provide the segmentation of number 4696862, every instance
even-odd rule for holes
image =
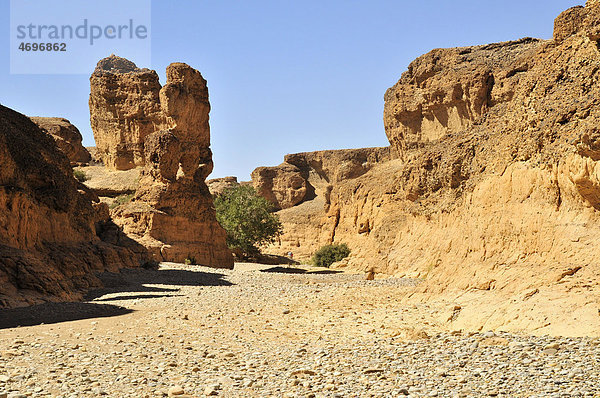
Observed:
[[[66,51],[66,43],[26,43],[22,42],[18,48],[19,50],[24,51]]]

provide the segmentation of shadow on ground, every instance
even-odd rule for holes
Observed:
[[[172,297],[175,295],[167,293],[179,292],[179,286],[231,286],[232,283],[224,279],[224,274],[216,273],[196,272],[189,270],[167,269],[125,269],[118,273],[103,273],[98,275],[103,284],[104,288],[92,290],[86,294],[85,299],[91,301],[91,300],[102,301],[111,301],[142,298],[146,299],[151,298],[157,298]],[[97,299],[101,296],[116,293],[130,293],[126,295],[111,298]],[[170,287],[146,286],[148,285],[166,285]],[[155,293],[153,294],[139,294],[141,293]]]
[[[236,256],[236,261],[254,263],[268,265],[298,265],[301,263],[288,257],[279,255],[267,254],[260,253],[248,257]]]
[[[98,275],[103,284],[103,288],[90,291],[85,296],[86,301],[96,300],[91,302],[49,303],[27,307],[0,310],[0,329],[56,323],[93,318],[110,317],[128,314],[134,310],[115,305],[100,303],[102,302],[137,299],[148,299],[180,296],[172,293],[180,291],[179,286],[232,286],[231,282],[223,279],[225,275],[217,273],[194,272],[190,270],[156,269],[141,269],[125,269],[118,273],[102,273]],[[114,297],[102,298],[105,294],[127,293]],[[170,287],[145,286],[147,285],[166,285]]]
[[[133,312],[133,310],[118,306],[106,304],[86,303],[76,302],[74,303],[48,303],[27,307],[0,310],[0,329],[12,328],[20,326],[33,326],[43,324],[50,324],[85,319],[118,316]]]
[[[313,271],[300,268],[286,267],[274,267],[260,270],[262,272],[276,273],[297,274],[337,274],[343,271],[329,270],[323,270]]]
[[[185,295],[166,294],[162,295],[158,294],[139,294],[137,295],[123,295],[112,297],[104,298],[100,298],[94,299],[94,302],[104,302],[124,300],[149,299],[156,298],[177,297],[181,297]]]

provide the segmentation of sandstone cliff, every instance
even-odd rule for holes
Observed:
[[[59,149],[65,154],[70,161],[72,165],[76,165],[85,164],[91,161],[91,156],[87,149],[83,147],[81,134],[77,128],[66,119],[55,117],[31,117],[31,120],[48,133],[54,140]]]
[[[110,169],[130,169],[143,165],[139,181],[120,180],[130,185],[127,181],[137,184],[134,198],[112,210],[112,218],[127,234],[150,250],[157,261],[182,261],[189,259],[203,265],[229,268],[233,266],[233,257],[226,245],[225,232],[217,222],[211,196],[204,181],[213,168],[210,146],[209,107],[207,83],[199,72],[183,63],[172,63],[167,69],[167,83],[161,87],[156,72],[138,68],[129,61],[112,56],[100,61],[91,79],[90,111],[97,145],[97,154]],[[105,181],[116,176],[105,175],[89,182],[106,191]],[[132,177],[137,172],[131,169]]]
[[[70,300],[81,299],[83,292],[88,288],[101,285],[94,272],[115,271],[123,267],[137,267],[149,260],[143,247],[121,235],[107,217],[109,209],[97,202],[97,197],[75,179],[68,159],[57,147],[54,140],[25,116],[0,105],[0,308],[27,305],[50,300]]]
[[[600,7],[591,4],[571,9],[557,17],[553,40],[528,39],[482,46],[435,50],[415,60],[394,87],[385,93],[384,123],[394,159],[377,165],[362,175],[333,186],[326,217],[318,217],[300,225],[302,205],[293,207],[293,218],[279,211],[285,223],[300,227],[282,237],[282,242],[299,234],[324,242],[346,242],[354,252],[346,265],[357,269],[422,278],[423,282],[411,300],[439,300],[448,304],[448,312],[440,319],[451,329],[500,329],[564,335],[600,335],[600,266],[598,262],[600,223],[600,87],[597,83],[600,76]]]

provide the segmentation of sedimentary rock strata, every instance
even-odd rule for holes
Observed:
[[[132,200],[114,209],[112,215],[115,221],[125,232],[149,249],[157,261],[175,261],[182,262],[187,259],[202,265],[228,268],[233,266],[233,258],[225,242],[225,232],[217,222],[211,196],[205,182],[213,167],[210,145],[209,115],[210,107],[206,82],[198,71],[182,63],[173,63],[167,69],[167,83],[162,87],[153,83],[152,105],[142,102],[137,109],[136,121],[153,121],[144,125],[144,135],[133,135],[137,141],[136,148],[130,152],[135,160],[132,164],[144,164],[137,190]],[[131,89],[134,97],[140,93],[128,86],[132,79],[138,79],[140,73],[147,77],[157,75],[154,71],[133,69],[131,65],[125,63],[126,67],[106,69],[117,61],[112,57],[100,62],[91,80],[107,78],[116,86],[124,90]],[[119,98],[111,100],[111,109],[128,109],[130,97],[126,92]],[[95,96],[93,83],[90,105]],[[109,160],[115,154],[109,150]],[[131,138],[130,131],[123,134]],[[102,152],[99,142],[97,151]],[[93,120],[94,108],[91,104]],[[142,144],[144,152],[139,152]]]
[[[115,271],[123,267],[137,267],[149,260],[141,246],[123,236],[118,230],[111,230],[113,224],[106,217],[108,209],[97,201],[97,197],[74,178],[69,160],[57,147],[52,137],[42,130],[27,117],[0,105],[0,307],[8,307],[26,305],[48,300],[69,300],[80,299],[85,288],[101,285],[94,273],[100,271]],[[102,235],[112,239],[112,244],[102,240]]]
[[[83,147],[81,134],[77,128],[66,119],[55,117],[31,117],[31,120],[48,133],[54,140],[59,149],[64,153],[73,165],[85,164],[91,161],[91,156],[87,149]]]

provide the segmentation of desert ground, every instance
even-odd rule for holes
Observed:
[[[435,319],[441,309],[431,305],[403,304],[402,300],[419,282],[411,279],[387,278],[368,280],[362,275],[305,267],[237,264],[232,271],[164,262],[157,270],[124,270],[119,274],[104,274],[105,289],[91,292],[84,303],[60,303],[0,311],[0,397],[194,397],[211,396],[234,397],[468,397],[494,396],[515,397],[600,397],[600,339],[535,336],[503,333],[446,331]]]

